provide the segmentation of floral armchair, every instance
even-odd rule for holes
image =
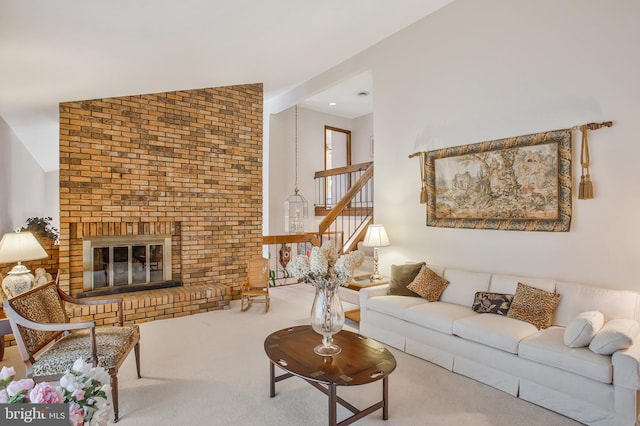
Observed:
[[[26,375],[38,381],[59,379],[80,358],[104,368],[111,378],[112,398],[114,413],[114,422],[118,422],[118,370],[131,350],[134,349],[138,377],[140,377],[140,367],[139,344],[140,335],[138,325],[123,326],[123,312],[122,299],[85,300],[72,298],[58,288],[56,282],[52,281],[4,301],[4,309],[9,320],[21,356],[26,366]],[[119,326],[96,326],[94,322],[71,322],[64,307],[64,302],[82,305],[92,305],[117,303]]]

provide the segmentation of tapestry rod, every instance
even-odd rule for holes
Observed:
[[[595,123],[590,123],[579,126],[575,126],[570,128],[572,130],[577,130],[584,126],[585,127],[590,130],[596,130],[600,129],[604,127],[612,127],[613,123],[612,121],[605,121],[607,122]]]
[[[569,128],[568,130],[578,130],[582,128],[584,126],[589,130],[596,130],[600,129],[604,127],[612,127],[613,123],[612,121],[604,121],[606,122],[596,123],[594,122],[582,125],[574,126]],[[408,158],[412,158],[419,155],[422,152],[416,152],[414,153],[409,155]]]

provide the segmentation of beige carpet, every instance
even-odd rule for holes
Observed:
[[[136,379],[133,354],[126,360],[120,372],[120,426],[154,425],[327,425],[327,397],[301,379],[291,378],[276,384],[277,397],[269,398],[269,363],[263,348],[264,338],[272,332],[288,326],[307,324],[313,293],[312,286],[294,285],[272,289],[271,310],[265,314],[263,304],[255,304],[248,312],[239,312],[239,302],[232,302],[231,309],[174,319],[141,324],[142,379]],[[354,424],[359,425],[513,425],[578,425],[574,421],[399,351],[391,349],[397,360],[397,367],[389,379],[390,408],[388,421],[383,421],[380,410]],[[362,409],[381,398],[381,382],[363,386],[338,388],[338,395]],[[14,365],[19,374],[25,374],[16,347],[7,348],[3,365]],[[351,413],[340,407],[338,413],[338,422]],[[355,331],[355,323],[348,322],[346,328]]]

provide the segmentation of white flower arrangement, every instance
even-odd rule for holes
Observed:
[[[331,241],[327,241],[320,247],[313,247],[311,251],[310,257],[304,256],[297,256],[291,261],[287,267],[288,271],[296,278],[300,279],[302,278],[320,288],[326,287],[330,289],[348,285],[352,279],[353,269],[361,265],[364,259],[364,254],[358,250],[339,256],[334,245]]]

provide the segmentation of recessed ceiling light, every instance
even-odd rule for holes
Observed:
[[[331,106],[335,106],[336,104],[336,102],[329,102],[330,107]]]

